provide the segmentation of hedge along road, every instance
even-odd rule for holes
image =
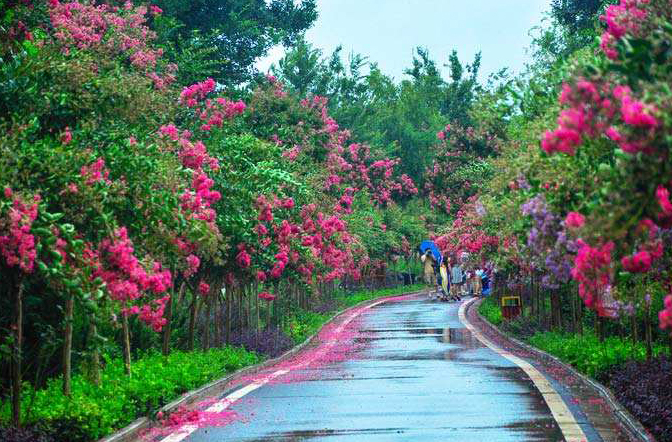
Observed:
[[[553,383],[527,362],[503,350],[486,338],[468,322],[464,314],[465,305],[432,302],[421,296],[404,296],[383,300],[348,312],[324,328],[320,335],[320,343],[293,358],[246,379],[242,379],[222,396],[209,401],[206,407],[212,413],[225,413],[221,421],[204,419],[198,425],[180,424],[152,435],[151,439],[166,442],[262,441],[267,440],[314,440],[531,441],[600,441],[600,435],[571,403],[571,399],[559,393]]]

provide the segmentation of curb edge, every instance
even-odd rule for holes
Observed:
[[[198,388],[185,393],[178,398],[160,408],[160,412],[169,413],[182,405],[192,404],[203,397],[214,393],[216,389],[224,387],[236,378],[250,374],[276,364],[292,356],[306,348],[317,336],[325,326],[331,323],[341,316],[350,311],[368,304],[390,298],[423,294],[425,290],[403,293],[395,295],[389,295],[363,301],[355,305],[346,308],[336,313],[315,332],[303,342],[291,348],[279,356],[261,362],[254,365],[242,368],[222,378],[210,382]],[[110,435],[98,440],[98,442],[131,442],[137,439],[138,432],[151,426],[152,420],[145,416],[137,419],[127,426]]]
[[[506,334],[480,314],[477,308],[483,299],[471,303],[467,308],[467,312],[471,307],[476,307],[475,313],[487,326],[503,337],[518,345],[526,350],[550,359],[557,363],[587,384],[593,387],[607,402],[614,412],[618,420],[634,440],[649,442],[656,442],[656,440],[644,427],[627,409],[620,404],[613,394],[608,388],[597,381],[579,372],[572,366],[562,361],[558,358],[542,350],[532,346]]]

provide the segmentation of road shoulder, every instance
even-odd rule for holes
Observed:
[[[480,315],[478,311],[479,300],[471,300],[465,303],[465,319],[486,338],[510,354],[527,362],[542,374],[558,392],[574,415],[586,420],[588,424],[583,427],[597,431],[599,439],[606,441],[654,441],[653,437],[617,402],[607,388],[579,373],[571,367],[548,354],[506,335]]]

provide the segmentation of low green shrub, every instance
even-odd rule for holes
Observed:
[[[495,325],[500,325],[503,321],[501,309],[496,300],[491,297],[483,299],[477,311],[487,320],[491,323]]]
[[[593,378],[598,377],[603,373],[615,366],[633,360],[646,360],[646,350],[643,343],[634,344],[632,340],[618,337],[609,337],[600,342],[594,331],[588,330],[582,335],[554,332],[539,332],[527,340],[530,344],[555,356],[574,367],[579,371]],[[653,353],[657,355],[664,352],[663,346],[656,346]]]
[[[303,310],[293,314],[284,330],[287,335],[291,337],[292,341],[296,344],[299,344],[303,342],[309,337],[318,331],[333,315],[328,313],[317,313]]]
[[[260,359],[257,355],[236,347],[227,347],[203,352],[186,352],[176,351],[165,357],[159,354],[148,354],[133,362],[131,379],[125,376],[122,360],[108,360],[102,374],[101,387],[96,387],[82,375],[72,376],[72,397],[65,397],[61,392],[62,384],[61,379],[52,379],[44,390],[24,392],[22,407],[28,423],[39,423],[47,425],[60,441],[83,442],[97,440],[127,425],[139,417],[147,415],[186,392],[238,369],[257,363]],[[0,411],[3,424],[10,420],[10,407],[4,402]]]
[[[415,284],[413,285],[401,286],[390,288],[371,291],[361,291],[339,297],[339,303],[345,308],[353,306],[365,301],[387,296],[401,295],[402,294],[416,292],[422,290],[426,287],[424,284]]]

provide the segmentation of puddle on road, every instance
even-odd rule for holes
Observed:
[[[373,435],[403,434],[408,428],[381,428],[359,429],[328,429],[309,430],[302,430],[280,433],[272,433],[267,436],[261,438],[249,440],[249,442],[276,441],[298,441],[309,440],[318,437],[340,436]]]
[[[276,441],[300,441],[309,440],[320,437],[345,436],[359,436],[363,437],[378,435],[398,435],[411,432],[420,435],[420,428],[398,427],[399,428],[372,428],[350,429],[331,429],[327,428],[311,430],[302,430],[283,432],[275,432],[263,437],[249,440],[249,442]],[[464,427],[465,430],[470,430],[477,434],[479,430],[506,429],[516,433],[522,433],[527,441],[559,441],[563,440],[561,431],[552,419],[537,419],[506,424],[495,427]],[[432,428],[433,432],[444,430],[448,440],[451,433],[456,427],[446,426]]]

